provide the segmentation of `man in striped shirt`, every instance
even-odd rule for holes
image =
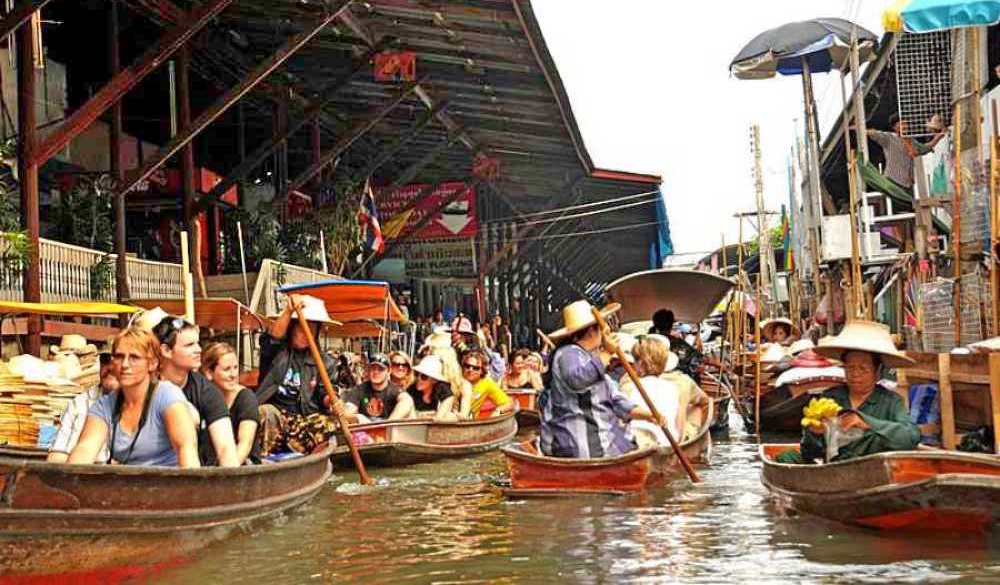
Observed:
[[[944,129],[935,135],[933,139],[927,143],[922,143],[905,136],[906,128],[905,122],[901,121],[896,113],[890,117],[889,125],[893,132],[889,132],[867,129],[867,135],[882,148],[886,161],[884,175],[901,187],[911,192],[914,180],[913,169],[913,159],[917,157],[931,152],[945,134]]]

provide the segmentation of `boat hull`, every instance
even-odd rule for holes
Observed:
[[[762,481],[783,507],[856,526],[884,530],[983,532],[1000,523],[1000,460],[990,456],[935,450],[888,452],[825,465],[796,465],[776,463],[772,458],[783,449],[795,449],[798,445],[763,445],[760,452],[763,463]]]
[[[683,470],[676,453],[669,447],[649,447],[636,450],[617,457],[587,459],[548,457],[539,453],[533,440],[506,446],[501,449],[506,459],[510,475],[510,488],[504,491],[509,497],[529,497],[599,493],[616,494],[634,493],[663,484]],[[713,415],[709,411],[697,436],[679,446],[691,463],[707,463],[712,439],[708,429]]]
[[[77,575],[107,567],[157,563],[181,557],[260,520],[275,517],[314,498],[332,473],[328,460],[331,448],[319,453],[281,463],[237,468],[207,468],[188,470],[175,468],[53,464],[23,459],[0,457],[0,575]]]
[[[497,449],[516,435],[519,426],[514,412],[502,416],[451,422],[440,422],[424,419],[358,425],[351,427],[352,435],[365,464],[375,466],[400,466],[433,461],[441,459],[468,456]],[[346,468],[354,466],[347,445],[336,447],[331,457],[335,466]]]

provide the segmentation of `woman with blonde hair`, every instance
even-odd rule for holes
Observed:
[[[411,358],[404,352],[396,350],[389,353],[388,355],[390,362],[390,382],[405,390],[411,387],[415,381],[415,375]]]
[[[93,464],[98,451],[107,443],[110,453],[110,462],[131,465],[176,466],[189,468],[200,467],[195,426],[189,410],[189,405],[181,389],[171,382],[158,379],[160,341],[151,333],[135,327],[129,327],[115,336],[112,342],[112,358],[113,370],[120,383],[120,389],[102,396],[91,408],[77,444],[69,455],[68,462],[72,464]]]
[[[641,383],[674,437],[679,437],[678,430],[682,428],[683,422],[680,410],[680,394],[678,386],[659,378],[667,368],[670,357],[669,341],[663,336],[654,334],[641,336],[631,350],[635,360],[635,367],[641,378]],[[634,430],[641,430],[655,439],[656,444],[669,446],[669,441],[661,428],[654,423],[641,420],[636,420],[631,423]],[[641,399],[635,384],[627,378],[622,380],[621,391],[632,400]],[[644,446],[641,438],[644,433],[636,433],[640,446]]]
[[[473,395],[472,386],[463,376],[457,353],[452,347],[430,347],[428,355],[436,355],[441,358],[444,376],[447,380],[455,397],[455,404],[457,408],[457,418],[462,419],[469,418],[471,412]]]
[[[260,443],[257,432],[260,424],[259,404],[254,391],[239,385],[239,365],[235,349],[228,343],[216,342],[209,345],[203,352],[201,371],[221,392],[229,413],[236,442],[237,457],[240,464],[251,463],[260,463]]]

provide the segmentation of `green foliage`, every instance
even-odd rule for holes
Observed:
[[[60,194],[59,203],[54,210],[52,220],[55,238],[60,241],[105,252],[113,252],[112,200],[114,191],[114,181],[108,174],[97,177],[83,177],[69,191]]]
[[[113,260],[110,254],[103,254],[90,268],[90,298],[93,300],[103,300],[109,297],[116,268]]]
[[[783,247],[783,237],[781,225],[771,227],[768,231],[771,237],[772,249],[777,249]],[[753,240],[746,243],[746,253],[750,256],[758,254],[759,243],[757,240]]]

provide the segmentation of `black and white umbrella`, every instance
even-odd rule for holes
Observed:
[[[777,73],[784,75],[802,75],[805,69],[812,73],[824,72],[843,68],[849,59],[852,42],[857,42],[861,61],[869,59],[874,52],[878,39],[873,33],[847,20],[836,18],[818,18],[805,21],[789,23],[763,32],[750,41],[734,58],[730,64],[730,70],[738,79],[758,79],[774,77]]]

